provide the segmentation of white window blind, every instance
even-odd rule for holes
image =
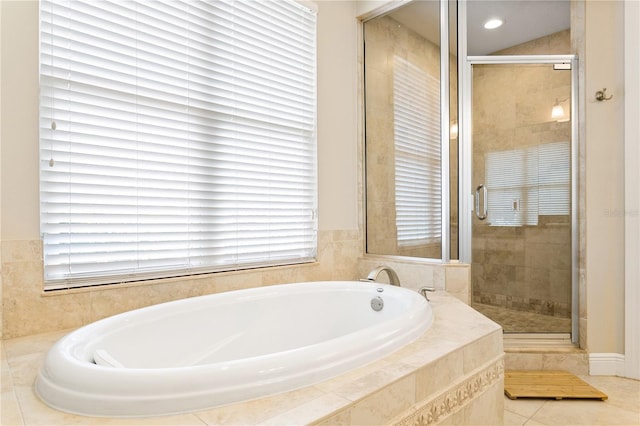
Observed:
[[[441,183],[440,112],[440,91],[439,78],[432,76],[414,64],[395,55],[393,84],[394,116],[395,169],[395,193],[397,238],[399,246],[409,246],[439,242],[441,238]]]
[[[492,226],[512,226],[537,225],[539,215],[570,215],[570,147],[567,141],[537,145],[519,149],[491,152],[487,153],[485,162],[486,184],[488,195],[488,223]]]
[[[537,159],[537,156],[532,155],[532,148],[519,149],[486,153],[486,165],[487,211],[487,222],[493,226],[513,226],[536,225],[538,213]]]
[[[41,0],[40,77],[41,229],[44,247],[45,280],[49,289],[310,261],[316,256],[316,12],[290,0],[266,1],[113,1]]]
[[[571,203],[570,193],[571,189],[570,170],[570,146],[568,141],[544,144],[538,146],[538,163],[539,207],[539,215],[570,215]]]

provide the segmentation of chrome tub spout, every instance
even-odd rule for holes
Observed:
[[[400,281],[397,274],[391,267],[382,265],[377,267],[369,273],[366,279],[361,279],[361,281],[378,282],[378,277],[383,271],[387,273],[388,278],[391,285],[400,286]]]

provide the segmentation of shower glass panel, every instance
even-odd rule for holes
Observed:
[[[442,240],[441,115],[441,92],[440,1],[416,1],[394,10],[388,14],[364,22],[365,60],[365,109],[366,249],[368,254],[377,254],[442,259]]]
[[[571,180],[572,130],[571,119],[572,72],[565,66],[550,64],[473,64],[472,69],[472,165],[476,207],[472,222],[472,259],[473,307],[502,325],[505,333],[572,333],[572,184]]]

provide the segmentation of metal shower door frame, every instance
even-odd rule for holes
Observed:
[[[571,257],[572,261],[571,308],[571,343],[578,344],[579,316],[579,277],[578,273],[579,257],[578,193],[578,97],[578,59],[576,55],[497,55],[495,56],[469,56],[459,62],[459,77],[461,84],[460,91],[462,95],[460,101],[459,132],[459,149],[460,209],[459,232],[460,262],[472,264],[472,218],[475,213],[475,189],[472,182],[473,148],[472,125],[473,114],[472,107],[473,92],[472,73],[474,65],[496,64],[505,65],[538,64],[571,64],[571,204]]]

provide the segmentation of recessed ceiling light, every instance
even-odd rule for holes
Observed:
[[[501,26],[502,26],[503,22],[502,20],[497,18],[493,18],[484,23],[484,28],[487,29],[495,29]]]

